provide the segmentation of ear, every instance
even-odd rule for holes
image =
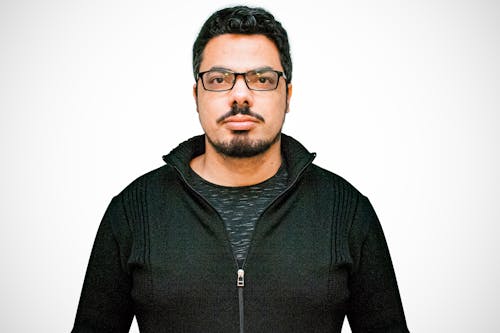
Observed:
[[[289,107],[290,101],[292,94],[293,88],[292,90],[292,85],[293,84],[289,83],[287,85],[287,94],[286,98],[287,98],[286,104],[287,103],[286,112],[287,114],[290,110]]]
[[[197,86],[196,82],[193,86],[193,92],[192,90],[194,101],[195,99],[196,108],[197,113],[198,111],[198,95],[197,90]]]

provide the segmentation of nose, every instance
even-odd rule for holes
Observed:
[[[235,103],[240,106],[247,104],[250,108],[253,104],[253,93],[248,87],[245,81],[245,76],[241,74],[236,76],[235,83],[230,93],[231,97],[229,101],[229,105],[231,106]]]

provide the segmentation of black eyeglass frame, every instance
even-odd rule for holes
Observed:
[[[201,80],[204,90],[209,91],[216,92],[220,92],[229,91],[233,89],[236,82],[238,76],[243,76],[245,84],[249,90],[258,91],[271,91],[276,90],[279,84],[281,76],[286,80],[284,72],[271,69],[266,69],[264,70],[251,70],[247,72],[237,72],[217,70],[210,70],[197,73],[197,79],[198,79],[196,84],[198,85],[198,80]],[[253,72],[270,72],[268,71],[275,72],[278,76],[276,82],[276,86],[272,89],[256,89],[249,87],[246,75]],[[222,72],[232,74],[234,75],[234,78],[231,87],[227,89],[219,90],[208,89],[205,87],[205,83],[203,79],[204,74],[211,72]]]

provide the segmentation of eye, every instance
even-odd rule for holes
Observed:
[[[212,89],[216,89],[221,86],[227,86],[227,85],[232,83],[232,73],[228,72],[218,71],[210,71],[205,73],[203,77],[204,83]]]
[[[214,84],[220,84],[224,82],[225,81],[224,74],[220,73],[210,73],[210,75],[207,75],[206,79],[207,83]]]
[[[276,73],[272,71],[264,71],[260,72],[255,72],[254,75],[254,83],[264,87],[271,86],[275,85],[277,80]]]

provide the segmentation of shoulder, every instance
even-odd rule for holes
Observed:
[[[117,211],[122,218],[115,220],[125,221],[128,228],[134,229],[134,225],[140,224],[146,221],[148,209],[152,202],[158,201],[157,198],[164,192],[163,188],[168,187],[174,177],[173,175],[175,172],[170,165],[164,165],[139,176],[121,190],[118,194],[114,196],[109,207],[116,214]]]
[[[309,185],[322,191],[328,191],[333,193],[337,197],[357,201],[360,197],[364,197],[362,193],[353,185],[347,180],[341,176],[335,173],[321,167],[315,164],[312,164],[305,173],[304,178],[309,184]]]
[[[124,248],[125,253],[129,253],[133,257],[140,262],[144,261],[145,250],[148,245],[148,230],[151,205],[159,201],[158,198],[162,192],[162,188],[175,171],[169,165],[164,165],[138,177],[129,184],[113,198],[108,208],[109,222],[116,238],[120,246]]]
[[[333,192],[336,200],[344,202],[340,205],[343,206],[348,203],[352,211],[360,220],[364,221],[372,219],[376,215],[369,199],[347,180],[341,176],[337,174],[313,164],[309,170],[310,178],[316,182],[318,187],[324,190],[328,189]]]
[[[115,196],[120,199],[127,201],[133,198],[137,198],[148,193],[153,193],[159,190],[161,186],[167,185],[175,178],[174,176],[175,172],[171,166],[167,165],[163,165],[140,176],[135,179],[126,186]]]

